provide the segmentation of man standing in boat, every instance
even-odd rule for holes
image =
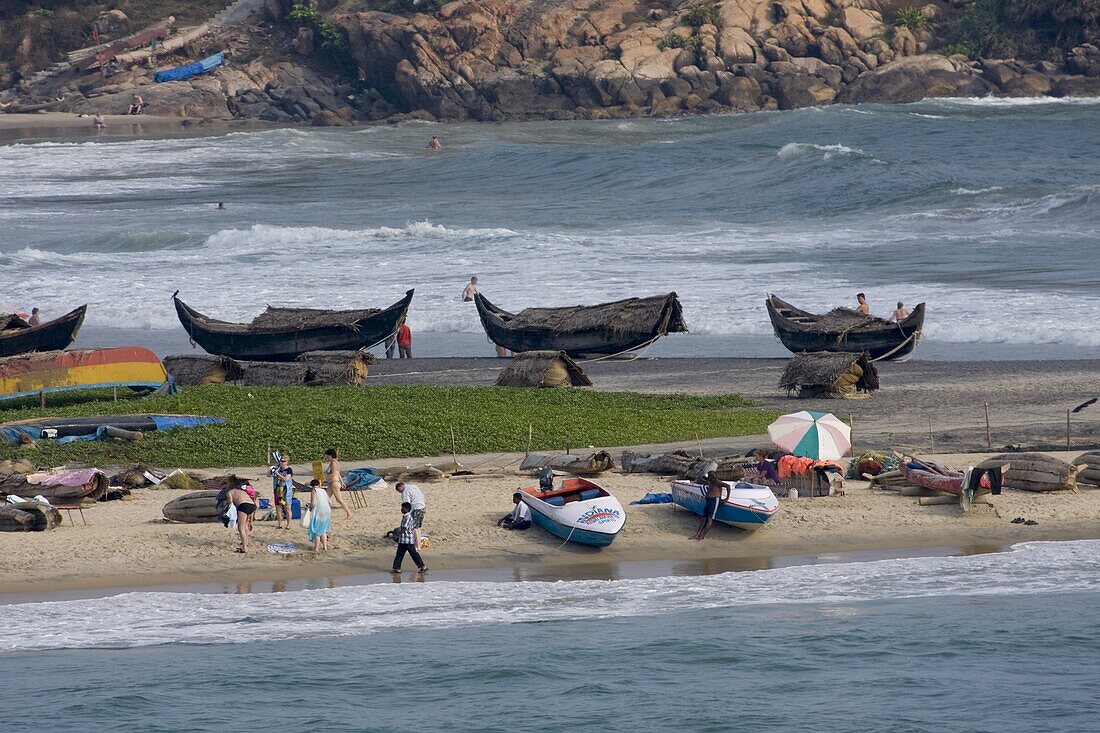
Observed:
[[[869,315],[869,306],[867,302],[866,297],[864,293],[860,292],[857,296],[858,305],[856,311],[863,315]]]
[[[32,309],[30,318],[28,320],[28,324],[31,326],[36,326],[41,325],[41,319],[39,309],[40,308],[34,307]]]
[[[725,482],[719,480],[716,471],[712,470],[706,474],[707,482],[707,489],[702,520],[696,534],[688,539],[703,540],[713,525],[719,507],[722,502],[729,498],[729,489]]]
[[[893,313],[889,319],[889,321],[899,323],[908,318],[910,314],[907,309],[904,308],[903,302],[899,301],[897,304],[897,308]]]

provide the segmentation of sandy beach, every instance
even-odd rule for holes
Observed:
[[[494,522],[511,508],[511,492],[533,480],[523,476],[420,483],[429,501],[425,529],[431,545],[423,555],[431,568],[438,571],[507,568],[511,577],[573,577],[589,568],[595,576],[615,575],[614,564],[659,561],[692,562],[699,573],[772,567],[778,558],[872,551],[932,552],[933,548],[995,548],[1026,541],[1100,538],[1100,490],[1082,487],[1081,493],[1036,494],[1011,490],[994,499],[995,507],[977,507],[967,515],[954,506],[919,506],[916,499],[849,480],[844,496],[781,500],[781,512],[774,521],[754,534],[719,525],[702,544],[687,539],[698,523],[694,515],[671,505],[630,506],[628,502],[668,487],[660,476],[607,474],[599,480],[628,508],[627,527],[612,546],[603,550],[567,545],[536,527],[522,533],[497,529]],[[257,521],[250,554],[235,554],[236,533],[217,524],[188,525],[165,522],[160,509],[182,491],[136,489],[132,500],[98,504],[85,510],[86,526],[78,516],[51,532],[0,534],[0,550],[8,560],[0,573],[0,594],[23,594],[65,590],[194,584],[246,584],[253,581],[283,581],[385,573],[391,565],[394,547],[381,536],[399,522],[398,498],[394,490],[361,492],[366,508],[356,508],[350,521],[335,507],[332,551],[314,555],[298,523],[290,531],[277,529],[273,521]],[[982,459],[982,455],[939,455],[944,464],[964,466]],[[289,556],[268,553],[267,543],[295,542],[299,551]],[[265,496],[269,483],[261,467],[245,472]],[[1039,522],[1032,527],[1010,523],[1018,515]]]

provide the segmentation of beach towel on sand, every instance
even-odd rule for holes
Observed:
[[[269,544],[265,547],[269,553],[276,554],[280,554],[287,555],[296,553],[296,547],[294,543],[287,543],[277,543]]]
[[[633,505],[637,504],[641,505],[650,504],[655,504],[672,503],[672,493],[651,493],[646,494],[643,498],[629,502]]]

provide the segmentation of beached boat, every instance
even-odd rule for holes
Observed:
[[[51,351],[65,349],[74,341],[85,317],[87,306],[83,305],[56,319],[32,327],[26,320],[14,314],[0,315],[0,357],[12,356],[32,352]]]
[[[585,478],[570,478],[563,481],[560,488],[545,492],[536,487],[522,489],[521,500],[528,505],[532,513],[532,522],[549,532],[568,541],[599,547],[609,546],[625,525],[626,513],[619,501],[600,485]]]
[[[6,498],[12,495],[28,500],[40,495],[55,506],[92,504],[104,497],[109,487],[108,476],[100,469],[92,468],[75,471],[49,473],[15,474],[0,480],[0,497]]]
[[[490,341],[514,352],[541,351],[563,351],[573,357],[624,353],[644,346],[669,333],[688,331],[677,296],[674,292],[666,295],[643,298],[633,298],[590,306],[579,306],[552,308],[529,308],[516,313],[510,313],[496,306],[479,293],[474,298],[480,319]]]
[[[769,522],[779,511],[779,502],[772,490],[764,486],[743,482],[727,482],[723,482],[729,489],[729,497],[720,503],[715,519],[718,522],[746,530],[755,530]],[[674,481],[671,485],[672,502],[702,517],[704,511],[707,488],[705,484],[686,481]]]
[[[178,317],[191,339],[210,354],[226,356],[239,360],[266,361],[293,361],[306,352],[356,350],[377,345],[396,331],[405,318],[414,293],[410,288],[401,300],[385,309],[365,309],[344,311],[269,307],[249,323],[226,322],[211,318],[193,309],[178,298],[178,291],[172,295]]]
[[[134,433],[142,433],[225,423],[225,418],[183,415],[143,414],[105,415],[82,417],[44,417],[0,424],[0,443],[19,444],[24,434],[34,441],[46,437],[54,439],[95,436],[107,427]]]
[[[224,63],[224,53],[220,52],[202,60],[159,72],[154,73],[154,82],[158,83],[188,79],[205,73]]]
[[[859,313],[847,308],[836,308],[825,314],[813,314],[802,310],[770,294],[765,303],[775,334],[787,349],[795,353],[810,352],[867,352],[872,360],[895,359],[911,354],[920,341],[925,317],[925,303],[918,304],[907,318],[898,323]]]
[[[117,348],[53,351],[0,358],[0,400],[68,391],[112,387],[126,387],[134,389],[171,389],[172,385],[162,363],[154,353],[142,347],[121,347]]]
[[[184,523],[210,523],[219,521],[220,513],[217,506],[217,496],[221,493],[218,489],[197,491],[188,493],[171,500],[163,506],[162,513],[166,520]]]

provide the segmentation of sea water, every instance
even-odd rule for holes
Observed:
[[[874,313],[888,316],[897,301],[929,303],[924,358],[1100,356],[1100,303],[1096,232],[1100,222],[1100,99],[951,99],[892,106],[842,106],[777,113],[627,121],[378,126],[332,129],[270,129],[162,139],[92,134],[62,142],[28,141],[0,144],[0,304],[58,315],[85,301],[91,305],[81,344],[148,343],[161,352],[190,348],[169,300],[175,289],[192,306],[221,319],[248,320],[267,304],[346,308],[394,303],[409,287],[417,290],[408,322],[433,355],[490,354],[472,304],[459,302],[462,287],[476,273],[486,296],[505,309],[587,303],[676,290],[693,335],[662,341],[661,354],[779,355],[762,302],[769,291],[813,311],[854,304],[856,291],[867,292]],[[442,137],[442,154],[424,149],[432,134]]]
[[[102,598],[3,605],[4,634],[0,636],[0,669],[9,701],[22,701],[5,715],[4,730],[109,731],[565,731],[865,731],[1029,733],[1095,731],[1100,717],[1100,541],[1021,544],[999,553],[834,563],[707,575],[551,582],[410,582],[252,594],[134,592]]]

